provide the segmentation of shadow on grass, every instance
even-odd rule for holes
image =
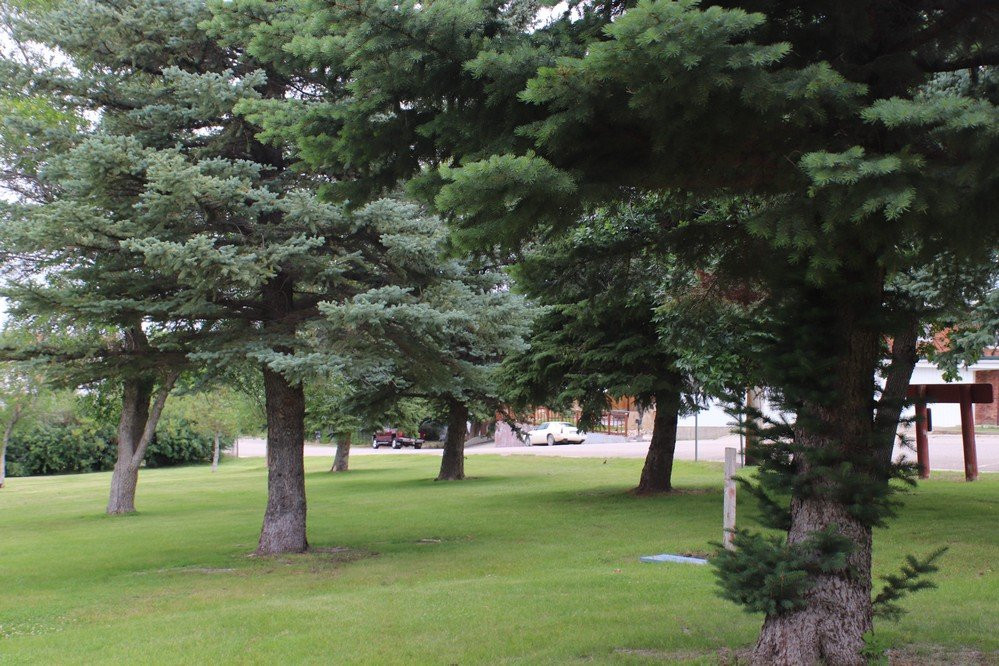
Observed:
[[[352,491],[388,489],[413,489],[424,488],[431,492],[437,489],[453,489],[458,491],[470,487],[495,486],[517,481],[522,481],[532,478],[528,476],[499,475],[479,476],[470,476],[460,481],[438,481],[433,477],[426,476],[414,478],[370,479],[366,476],[359,479],[343,477],[344,482],[349,483]],[[312,478],[318,477],[325,478],[324,473],[315,474],[311,473],[306,476]],[[328,476],[338,479],[336,473]],[[372,470],[381,472],[393,470]]]
[[[328,480],[332,482],[341,481],[348,482],[360,477],[381,476],[390,475],[396,471],[389,468],[370,468],[352,469],[342,472],[334,472],[327,468],[313,471],[307,471],[305,475],[306,479],[317,479]]]

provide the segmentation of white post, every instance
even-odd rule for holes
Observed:
[[[736,522],[736,483],[734,479],[736,468],[736,449],[732,447],[725,447],[725,469],[723,527],[723,542],[725,549],[734,550],[733,539]]]
[[[694,461],[697,462],[698,460],[698,410],[696,410],[694,414]]]

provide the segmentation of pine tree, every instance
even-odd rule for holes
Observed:
[[[234,111],[242,101],[283,99],[293,83],[202,29],[211,17],[203,3],[178,0],[147,2],[76,2],[17,17],[23,37],[61,54],[62,64],[4,62],[10,85],[44,95],[89,121],[65,130],[69,138],[49,149],[45,165],[29,174],[41,182],[47,196],[11,207],[8,227],[25,255],[44,261],[45,273],[27,273],[20,286],[7,292],[27,311],[49,306],[75,322],[95,322],[122,331],[124,343],[106,353],[81,355],[98,376],[126,377],[122,441],[140,441],[128,461],[129,472],[135,472],[176,372],[175,360],[217,369],[248,361],[263,369],[268,429],[268,501],[257,551],[263,555],[307,549],[304,474],[304,379],[331,370],[304,328],[322,316],[318,306],[407,278],[405,269],[386,262],[386,238],[405,236],[406,221],[377,204],[353,211],[315,198],[320,180],[289,170],[283,146],[265,145],[255,137],[260,130]],[[148,406],[156,369],[168,370],[154,403]]]
[[[321,305],[327,321],[318,329],[332,352],[349,359],[348,374],[354,383],[354,391],[366,398],[369,422],[402,397],[424,397],[447,415],[448,428],[438,480],[460,480],[464,478],[464,447],[470,413],[496,411],[501,391],[496,375],[501,359],[523,347],[523,337],[534,315],[523,299],[511,292],[505,274],[473,262],[445,258],[444,227],[435,217],[420,217],[416,205],[395,203],[392,207],[405,206],[401,215],[426,230],[421,243],[413,244],[414,234],[397,236],[398,244],[388,246],[388,261],[407,265],[411,280],[404,286],[394,285],[360,294],[349,301]]]
[[[726,2],[701,6],[695,0],[580,3],[553,21],[534,11],[539,27],[503,21],[510,5],[474,5],[458,0],[414,3],[363,2],[344,5],[315,0],[300,31],[286,25],[289,51],[326,71],[321,100],[296,124],[280,113],[260,121],[296,140],[310,164],[338,173],[348,166],[375,186],[417,175],[414,186],[455,217],[470,244],[515,246],[533,232],[567,227],[588,211],[631,192],[679,189],[709,196],[723,191],[762,199],[744,225],[763,246],[761,253],[735,255],[750,264],[767,300],[768,324],[754,349],[780,407],[796,415],[789,446],[775,446],[764,479],[790,496],[787,542],[753,547],[802,583],[788,603],[770,605],[754,658],[761,663],[860,663],[864,635],[871,626],[871,530],[891,515],[891,478],[900,471],[889,459],[923,321],[922,304],[912,303],[894,279],[947,254],[971,266],[989,264],[999,233],[992,213],[999,193],[994,158],[999,126],[993,77],[999,59],[993,2]],[[716,241],[725,244],[726,226],[718,225]],[[367,131],[376,131],[380,141],[363,143]]]
[[[14,47],[0,62],[3,71],[4,129],[0,137],[3,146],[4,184],[18,198],[3,207],[3,247],[9,258],[4,295],[12,301],[11,316],[34,329],[35,335],[5,350],[8,356],[48,360],[50,378],[61,384],[80,385],[115,376],[124,385],[116,462],[107,510],[111,514],[134,512],[138,471],[164,403],[184,363],[183,354],[196,330],[192,327],[165,327],[162,313],[176,304],[176,282],[157,278],[142,270],[142,257],[122,249],[118,243],[134,232],[135,216],[131,210],[139,201],[134,185],[137,144],[116,136],[138,89],[136,79],[119,70],[101,71],[97,63],[79,50],[81,40],[94,37],[104,16],[97,5],[73,17],[76,7],[4,5],[3,9]],[[176,51],[144,45],[147,65],[165,67],[179,58]],[[175,18],[161,7],[150,9],[156,24]],[[136,44],[120,43],[124,59]],[[107,35],[103,50],[122,41]],[[177,52],[192,45],[176,43]],[[64,62],[74,52],[81,57]]]
[[[575,208],[574,197],[616,186],[707,188],[721,187],[770,198],[746,224],[773,249],[757,259],[773,322],[758,350],[765,377],[783,409],[796,415],[789,446],[772,446],[761,479],[769,492],[790,497],[785,545],[740,539],[743,556],[722,559],[723,584],[760,590],[758,583],[726,575],[749,561],[770,562],[801,583],[788,597],[758,608],[768,613],[754,657],[760,663],[860,663],[864,635],[872,626],[871,577],[872,527],[883,524],[893,510],[891,478],[906,471],[889,463],[906,384],[914,367],[920,308],[894,286],[894,277],[948,253],[972,265],[987,263],[998,232],[988,213],[999,191],[988,154],[995,150],[999,116],[987,88],[973,85],[945,92],[930,85],[937,72],[989,66],[996,54],[996,42],[985,29],[991,10],[983,5],[929,10],[876,3],[767,5],[771,17],[686,3],[646,2],[622,14],[582,59],[564,59],[531,82],[524,96],[549,110],[549,117],[529,128],[538,153],[467,165],[457,172],[439,201],[467,214],[470,225],[496,225],[492,201],[524,182],[531,187],[520,205],[526,210],[558,196],[554,220]],[[882,390],[874,380],[880,370],[886,379]],[[884,342],[888,335],[895,341],[890,354]],[[766,547],[776,556],[760,557]]]
[[[662,219],[697,215],[697,203],[673,195],[623,203],[595,212],[563,236],[531,246],[514,268],[515,285],[543,307],[543,315],[535,321],[527,348],[504,363],[506,393],[518,407],[543,404],[560,409],[580,404],[582,427],[593,427],[612,398],[631,398],[641,409],[656,408],[652,437],[636,494],[670,491],[678,418],[691,412],[710,395],[721,396],[728,389],[746,385],[738,335],[738,307],[706,288],[699,275],[662,248]],[[714,208],[702,206],[701,218]]]

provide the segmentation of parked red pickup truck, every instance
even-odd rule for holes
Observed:
[[[394,449],[399,449],[405,446],[411,446],[417,449],[421,449],[425,440],[418,438],[406,437],[402,431],[390,428],[374,433],[372,440],[372,448],[377,449],[381,446],[389,445]]]

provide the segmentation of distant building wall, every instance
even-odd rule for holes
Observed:
[[[975,404],[975,417],[976,423],[986,425],[999,425],[999,401],[999,382],[999,369],[994,370],[979,370],[974,372],[975,382],[988,383],[992,385],[994,401],[990,404]]]

